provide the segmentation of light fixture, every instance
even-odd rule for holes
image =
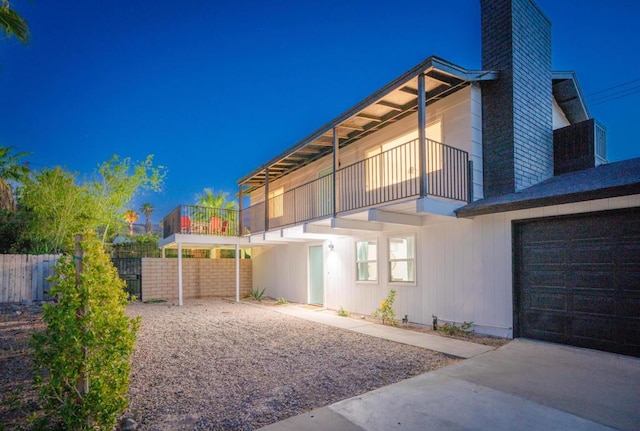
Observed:
[[[328,246],[328,247],[330,251],[333,251],[334,249],[334,245],[330,240]]]

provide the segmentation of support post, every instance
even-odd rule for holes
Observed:
[[[474,184],[473,183],[474,176],[473,167],[473,160],[469,160],[467,164],[468,174],[468,180],[467,178],[468,183],[467,202],[470,203],[472,202],[474,198],[473,193]]]
[[[183,305],[183,299],[182,266],[182,244],[178,242],[178,305],[181,306]]]
[[[337,203],[337,173],[339,161],[339,139],[336,128],[334,126],[333,131],[333,169],[332,188],[333,192],[332,196],[333,214],[334,218],[337,217],[338,210]]]
[[[426,197],[428,189],[427,178],[427,156],[426,133],[426,102],[425,81],[425,77],[423,73],[418,74],[418,104],[417,108],[418,120],[418,131],[419,149],[420,189],[420,197]]]
[[[269,170],[268,168],[269,167],[265,168],[265,202],[264,225],[264,230],[266,233],[269,229]]]
[[[236,244],[235,247],[235,272],[236,302],[240,302],[240,249],[238,244]]]
[[[243,234],[243,219],[242,215],[243,209],[243,202],[242,185],[239,185],[238,202],[239,200],[238,211],[238,225],[237,223],[238,229],[237,236],[242,236]]]

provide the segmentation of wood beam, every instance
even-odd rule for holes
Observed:
[[[354,130],[362,131],[364,130],[362,126],[351,125],[343,123],[337,126],[338,127]]]
[[[401,91],[416,96],[418,95],[418,91],[415,89],[406,86],[399,89]]]
[[[356,116],[372,121],[378,122],[382,122],[383,120],[379,117],[361,112],[361,113],[356,114]]]
[[[376,102],[376,104],[390,108],[396,111],[402,112],[403,110],[401,105],[399,105],[383,100],[379,100],[381,101]]]

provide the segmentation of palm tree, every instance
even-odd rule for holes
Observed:
[[[150,221],[150,215],[154,212],[155,208],[149,203],[145,203],[140,207],[140,211],[144,214],[146,218],[145,227],[145,231],[146,233],[150,233],[152,229],[152,225]]]
[[[130,231],[129,234],[133,236],[133,225],[139,218],[139,216],[137,212],[133,210],[127,210],[124,217],[127,222],[128,222],[130,227]]]
[[[196,196],[198,205],[203,206],[209,208],[231,210],[237,210],[237,201],[227,201],[228,193],[224,192],[220,192],[214,193],[214,190],[210,188],[205,188],[204,193]]]
[[[29,171],[28,167],[20,164],[19,159],[30,154],[23,152],[11,154],[13,147],[0,147],[0,210],[6,210],[10,211],[15,209],[15,201],[12,188],[10,181],[20,182],[27,178]]]
[[[196,196],[197,200],[197,205],[207,208],[207,210],[196,211],[195,216],[205,219],[216,217],[226,220],[231,224],[230,231],[237,231],[237,211],[238,205],[236,201],[227,201],[228,193],[220,191],[216,193],[212,188],[205,188],[203,193]]]
[[[28,43],[30,35],[28,25],[25,19],[23,18],[10,7],[9,0],[0,0],[0,27],[7,36],[10,37],[14,35],[24,44]]]

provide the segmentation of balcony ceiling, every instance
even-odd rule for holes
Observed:
[[[238,181],[245,194],[264,186],[267,168],[269,173],[269,182],[281,177],[329,154],[333,151],[333,129],[336,129],[340,148],[344,148],[360,139],[396,122],[417,111],[418,93],[418,76],[424,73],[427,106],[460,90],[474,81],[495,79],[497,72],[485,71],[468,71],[436,57],[431,57],[426,60],[380,90],[358,104],[275,158],[266,163]]]

